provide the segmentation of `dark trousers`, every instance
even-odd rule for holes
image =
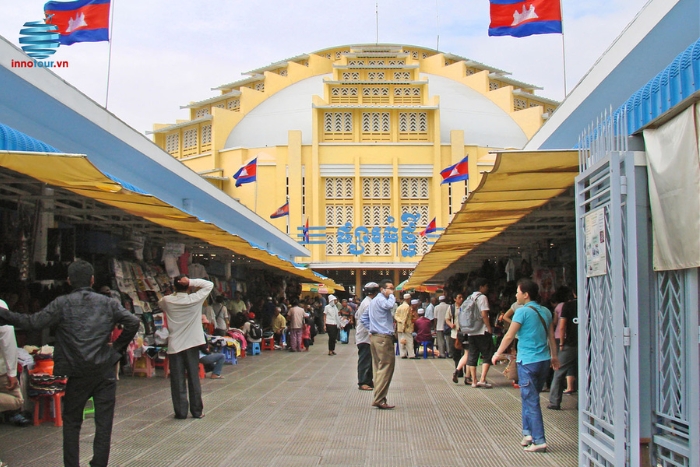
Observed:
[[[369,343],[357,343],[358,353],[358,386],[366,385],[372,387],[373,385],[373,377],[372,362],[371,347]]]
[[[183,419],[187,417],[188,407],[188,392],[189,394],[189,409],[193,417],[197,417],[201,416],[203,409],[203,404],[201,396],[201,387],[199,377],[199,351],[197,346],[177,353],[169,354],[171,393],[175,417]]]
[[[69,467],[79,467],[79,440],[83,417],[83,411],[89,398],[93,398],[95,410],[95,435],[93,445],[93,457],[90,463],[90,467],[104,467],[108,466],[116,395],[116,385],[115,368],[110,368],[103,376],[77,377],[69,377],[63,400],[63,438],[64,466]]]
[[[328,335],[328,351],[334,351],[335,349],[336,342],[338,335],[338,325],[326,325],[326,331]]]
[[[455,339],[449,337],[449,349],[450,355],[454,361],[455,367],[456,368],[463,354],[463,350],[461,349],[456,349],[455,346]],[[457,376],[462,376],[461,374]]]

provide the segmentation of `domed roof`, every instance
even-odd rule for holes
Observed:
[[[508,148],[521,148],[528,142],[524,132],[510,116],[487,97],[471,88],[448,78],[431,74],[421,73],[421,78],[428,80],[428,92],[430,96],[440,96],[440,143],[450,143],[450,130],[464,130],[465,144],[483,147]],[[288,130],[300,130],[302,134],[302,145],[312,144],[312,95],[324,96],[323,79],[332,75],[326,74],[304,79],[285,88],[274,94],[246,114],[230,133],[224,148],[250,148],[281,145],[288,144]]]

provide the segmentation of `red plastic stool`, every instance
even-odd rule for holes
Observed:
[[[66,392],[61,391],[51,395],[43,395],[32,397],[31,398],[34,402],[33,425],[37,426],[44,422],[54,422],[55,427],[59,427],[63,426],[61,401]],[[52,401],[54,409],[52,415],[51,405]]]
[[[261,342],[261,350],[274,350],[274,345],[275,345],[273,336],[268,338],[263,338]]]
[[[165,371],[163,377],[166,378],[170,375],[169,362],[169,358],[167,354],[166,354],[162,361],[157,360],[153,363],[154,368],[161,368]]]
[[[202,363],[199,363],[199,378],[202,379],[206,378],[206,374],[204,366]]]

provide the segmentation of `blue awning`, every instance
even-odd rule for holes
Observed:
[[[57,149],[43,142],[31,137],[4,124],[0,123],[0,150],[20,151],[29,152],[39,152],[60,153]]]

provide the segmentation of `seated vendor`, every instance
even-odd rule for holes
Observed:
[[[259,323],[255,322],[255,314],[252,312],[248,314],[248,320],[241,329],[248,343],[260,343],[262,340],[262,328]]]
[[[281,308],[279,306],[275,308],[272,321],[272,332],[274,333],[275,349],[281,349],[281,339],[286,327],[286,321],[285,317],[281,313]]]
[[[222,353],[212,352],[211,346],[208,339],[205,334],[206,343],[199,348],[199,363],[204,365],[205,372],[212,371],[211,379],[224,379],[221,374],[225,360],[225,355]]]

